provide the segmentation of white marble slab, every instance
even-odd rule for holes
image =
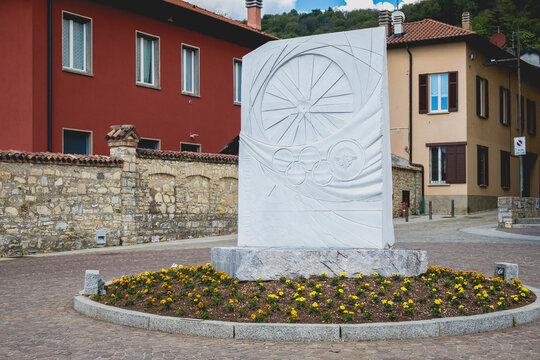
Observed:
[[[240,142],[239,177],[239,246],[307,248],[387,248],[394,243],[391,205],[392,189],[386,61],[386,41],[383,27],[269,42],[243,58],[242,116]]]

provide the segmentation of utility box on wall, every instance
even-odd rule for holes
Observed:
[[[106,245],[106,232],[103,230],[99,230],[97,231],[96,232],[96,244],[99,245]]]

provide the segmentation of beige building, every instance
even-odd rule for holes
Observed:
[[[418,164],[424,167],[423,186],[426,213],[428,201],[432,201],[434,213],[449,213],[452,199],[455,203],[456,213],[468,213],[497,207],[497,196],[520,196],[520,160],[514,153],[514,137],[520,136],[520,125],[526,139],[527,153],[523,158],[523,196],[539,197],[540,193],[539,167],[540,135],[536,134],[536,104],[540,102],[540,68],[521,61],[522,119],[518,122],[518,92],[517,61],[500,62],[490,66],[489,59],[507,59],[513,56],[470,30],[470,23],[465,21],[464,28],[453,26],[429,19],[401,25],[402,33],[396,34],[393,26],[388,26],[388,63],[392,153],[409,160],[411,164]],[[389,19],[382,15],[382,25]]]

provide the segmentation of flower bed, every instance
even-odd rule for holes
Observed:
[[[167,316],[241,322],[340,323],[361,323],[416,320],[478,314],[520,307],[535,301],[536,296],[522,285],[518,278],[507,284],[499,278],[491,279],[479,273],[430,266],[424,275],[404,279],[398,274],[385,278],[376,273],[368,277],[361,274],[355,278],[348,278],[344,272],[337,277],[330,278],[325,274],[307,279],[303,277],[293,280],[282,278],[278,281],[237,282],[225,274],[217,272],[209,264],[194,267],[173,266],[160,272],[147,272],[132,276],[123,276],[106,287],[106,295],[92,297],[97,301],[108,305]]]

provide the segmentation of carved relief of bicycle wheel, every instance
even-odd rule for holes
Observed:
[[[283,146],[290,146],[310,144],[333,134],[352,120],[353,102],[352,89],[348,79],[341,67],[325,56],[309,54],[293,57],[276,70],[268,81],[263,93],[261,114],[262,124],[265,135],[271,142]]]

